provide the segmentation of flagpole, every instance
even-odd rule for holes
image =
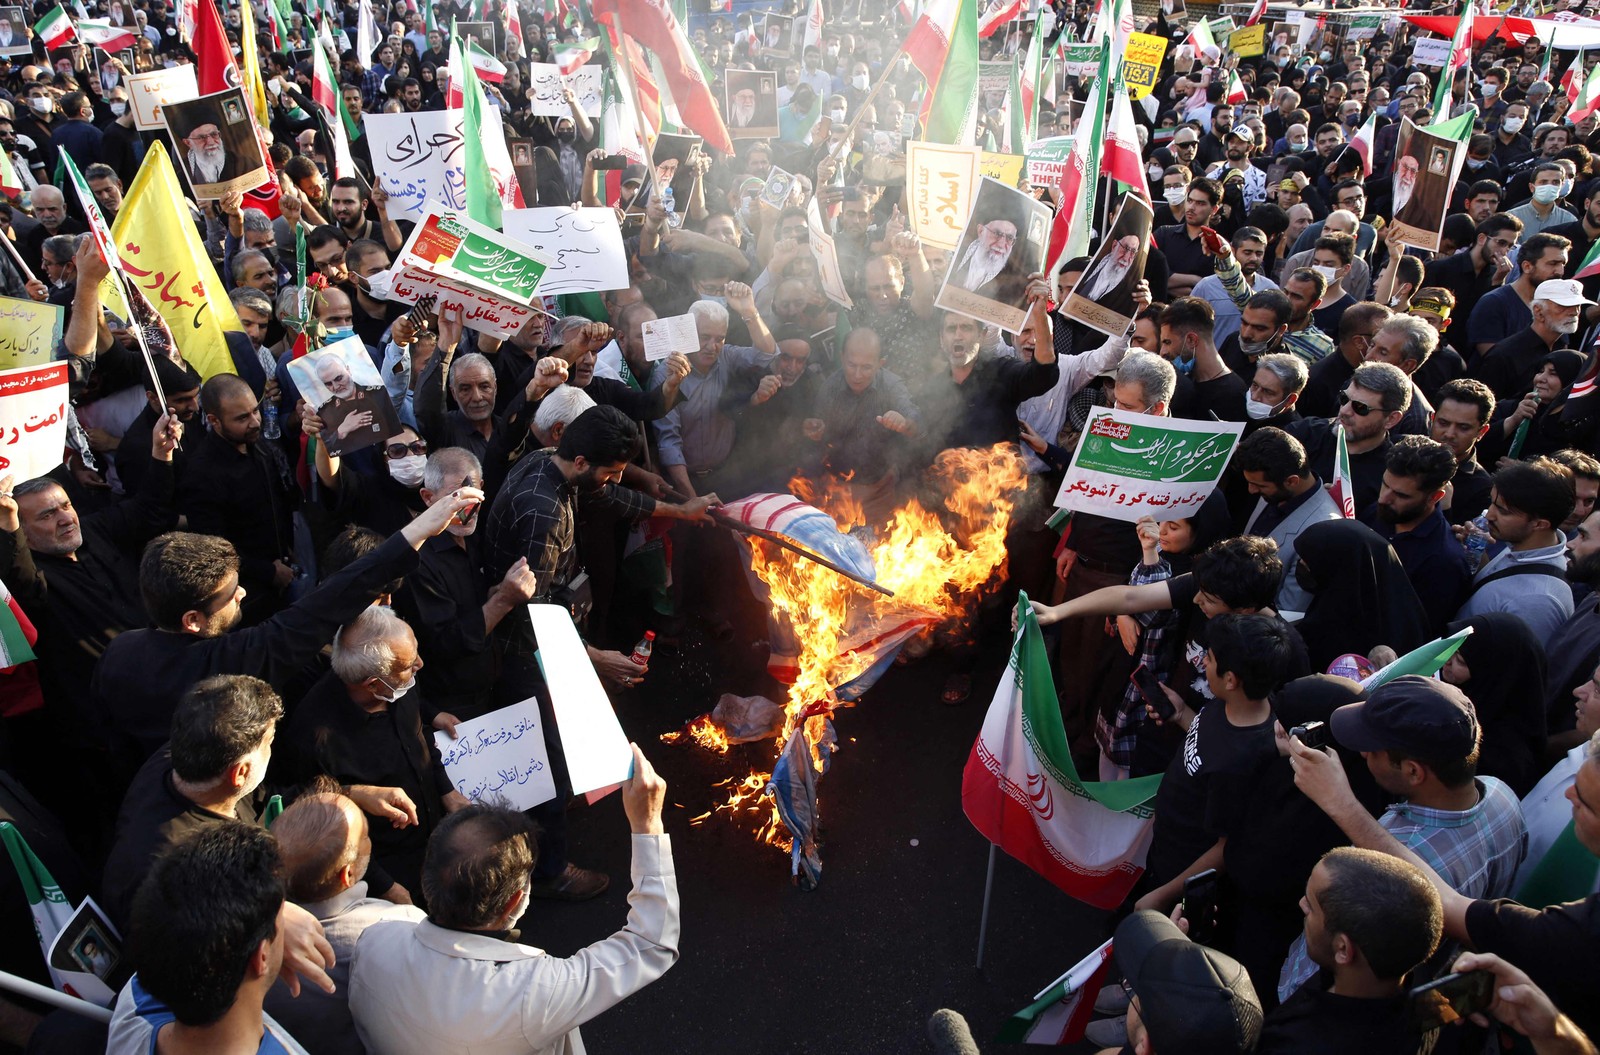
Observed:
[[[0,233],[0,241],[3,241],[13,260],[20,269],[28,282],[35,282],[40,281],[20,256],[18,251],[8,236]]]
[[[870,94],[861,106],[857,108],[856,114],[847,127],[843,143],[848,144],[852,142],[855,131],[867,109],[872,106],[894,70],[901,56],[906,54],[903,45],[891,60],[885,64],[884,72]],[[837,152],[830,151],[831,155]]]
[[[981,913],[975,969],[981,971],[983,966],[989,915],[997,854],[997,845],[991,842],[989,850],[983,899]]]
[[[98,1022],[109,1024],[112,1014],[110,1010],[6,972],[0,972],[0,989],[6,989],[18,994],[88,1018]]]
[[[627,83],[632,102],[640,137],[640,145],[646,153],[645,163],[650,189],[648,201],[658,202],[661,194],[653,154],[654,144],[650,137],[631,63],[631,58],[627,51],[628,39],[624,31],[621,9],[622,5],[618,4],[612,11],[617,37],[622,43],[622,54],[618,55],[617,49],[612,48],[611,53],[619,72],[626,69]]]

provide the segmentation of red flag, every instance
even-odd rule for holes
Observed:
[[[1257,0],[1244,24],[1246,28],[1254,25],[1261,21],[1266,11],[1267,5],[1267,0]]]
[[[648,0],[623,4],[621,0],[594,0],[593,9],[596,19],[621,30],[655,53],[661,64],[680,115],[689,129],[702,137],[706,145],[729,155],[734,153],[733,142],[684,30],[664,0]]]

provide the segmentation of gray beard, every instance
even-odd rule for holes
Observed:
[[[197,182],[206,183],[214,183],[219,181],[222,170],[226,163],[226,153],[219,148],[215,153],[214,160],[208,158],[200,152],[192,152],[190,156],[191,171]]]
[[[969,290],[976,291],[995,278],[1005,266],[1010,254],[1006,252],[995,254],[989,251],[985,251],[981,243],[975,243],[967,253],[965,279],[962,285]]]

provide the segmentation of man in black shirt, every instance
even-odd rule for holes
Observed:
[[[240,585],[254,597],[245,610],[245,621],[253,626],[278,610],[295,575],[293,513],[300,495],[278,446],[262,442],[262,417],[257,397],[246,383],[233,374],[217,374],[201,388],[201,400],[209,430],[189,460],[178,496],[178,509],[187,517],[190,530],[227,539],[238,553]]]
[[[416,689],[418,672],[424,667],[411,629],[390,609],[369,606],[334,638],[330,671],[312,687],[287,726],[279,755],[284,783],[301,785],[322,774],[348,786],[371,786],[387,790],[389,800],[402,802],[406,817],[394,820],[391,810],[369,815],[373,859],[408,893],[420,895],[421,864],[429,835],[445,814],[468,805],[468,800],[452,786],[431,731],[455,732],[456,716],[433,709]]]
[[[1488,431],[1495,400],[1493,393],[1482,382],[1468,378],[1459,378],[1448,382],[1438,390],[1436,406],[1431,426],[1431,439],[1449,448],[1456,457],[1457,467],[1451,481],[1452,491],[1446,517],[1451,525],[1459,525],[1482,514],[1488,505],[1493,484],[1490,475],[1478,462],[1475,456],[1476,445]]]
[[[1212,215],[1222,199],[1221,187],[1209,178],[1197,177],[1188,184],[1185,201],[1183,223],[1157,228],[1153,234],[1154,243],[1163,253],[1171,270],[1167,287],[1169,297],[1187,296],[1200,280],[1214,270],[1202,246],[1200,231],[1210,223]]]
[[[1432,955],[1442,937],[1441,899],[1421,871],[1396,858],[1374,851],[1343,847],[1328,852],[1311,873],[1302,902],[1307,950],[1321,971],[1266,1017],[1257,1055],[1332,1055],[1359,1052],[1369,1055],[1416,1055],[1421,1039],[1408,1017],[1404,993],[1409,974]]]
[[[1356,368],[1364,362],[1366,352],[1377,331],[1393,313],[1386,306],[1373,302],[1362,302],[1348,308],[1340,318],[1334,353],[1323,357],[1311,366],[1305,390],[1299,402],[1299,409],[1303,415],[1331,418],[1339,413],[1339,395],[1347,385]]]
[[[1201,298],[1186,295],[1174,301],[1161,313],[1161,331],[1162,356],[1170,361],[1193,363],[1189,375],[1194,385],[1194,416],[1203,420],[1242,421],[1246,419],[1245,399],[1250,383],[1228,367],[1218,352],[1214,338],[1215,314],[1210,303]]]
[[[180,475],[185,455],[199,445],[206,435],[202,422],[197,421],[201,379],[190,364],[180,364],[164,356],[152,358],[166,403],[162,406],[148,380],[145,387],[146,407],[126,429],[115,453],[116,471],[125,495],[137,495],[152,463],[151,444],[158,420],[170,410],[183,429],[183,434],[172,456],[172,473],[175,480]]]
[[[1001,442],[1017,442],[1020,436],[1016,413],[1021,401],[1047,393],[1059,377],[1053,338],[1048,333],[1037,345],[1033,359],[1026,361],[981,350],[982,327],[975,319],[947,310],[940,320],[940,346],[947,360],[944,368],[929,376],[913,395],[923,414],[922,449],[924,463],[929,463],[944,449],[955,447],[988,447]],[[1029,308],[1046,295],[1042,283],[1036,279],[1029,286]],[[1042,304],[1030,311],[1030,318],[1042,320],[1046,313]]]
[[[1449,289],[1456,298],[1454,317],[1463,320],[1469,319],[1479,299],[1498,285],[1510,271],[1507,255],[1517,242],[1523,225],[1517,218],[1505,213],[1496,213],[1476,227],[1472,248],[1446,256],[1436,257],[1425,265],[1424,286],[1439,286]],[[1464,357],[1472,352],[1472,344],[1463,325],[1446,336]]]
[[[1286,430],[1304,445],[1311,470],[1322,480],[1333,481],[1338,448],[1336,426],[1343,426],[1357,511],[1377,502],[1388,451],[1392,444],[1388,431],[1400,422],[1410,404],[1412,385],[1404,373],[1388,363],[1365,363],[1354,371],[1351,379],[1341,395],[1341,405],[1337,419],[1307,418]]]

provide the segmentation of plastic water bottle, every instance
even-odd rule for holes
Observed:
[[[632,662],[642,667],[647,667],[653,652],[653,644],[656,635],[654,631],[646,631],[645,635],[637,645],[630,656]]]
[[[667,215],[668,226],[675,229],[681,226],[682,218],[675,211],[675,194],[669,185],[663,192],[662,199],[664,209]]]
[[[1464,545],[1470,563],[1475,574],[1483,563],[1489,541],[1489,525],[1485,516],[1480,515],[1469,523]]]
[[[281,433],[279,423],[279,413],[276,401],[267,399],[262,406],[262,438],[270,440],[280,439]]]

